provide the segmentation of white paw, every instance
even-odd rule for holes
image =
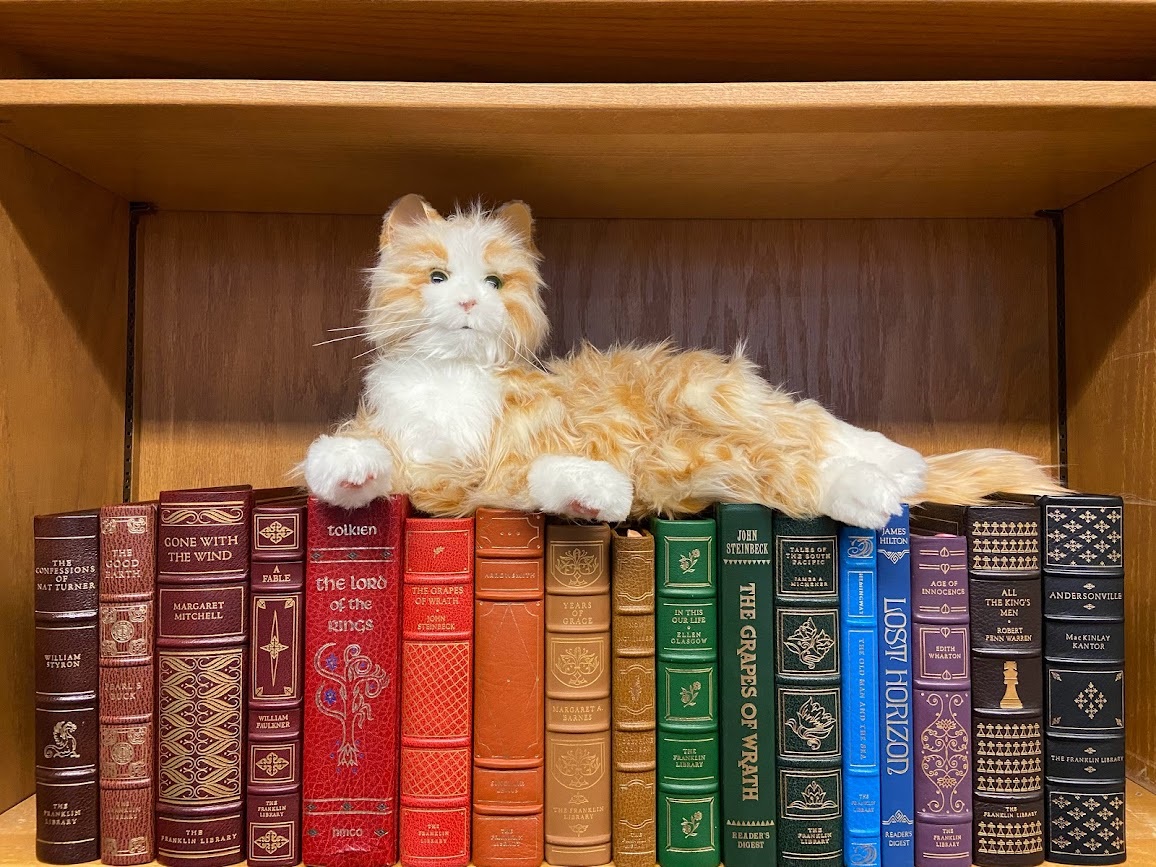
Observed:
[[[310,445],[302,466],[307,486],[312,493],[323,501],[345,508],[358,508],[381,496],[389,495],[392,478],[392,459],[386,447],[376,439],[321,435]]]
[[[927,472],[927,463],[919,452],[890,440],[881,433],[862,429],[840,422],[836,440],[836,455],[861,461],[875,466],[883,471],[897,490],[901,499],[905,502],[913,498],[923,490]]]
[[[529,492],[537,508],[547,512],[568,517],[615,522],[628,518],[633,497],[633,487],[629,478],[608,463],[579,457],[543,456],[535,460],[528,473]]]
[[[822,470],[822,494],[820,508],[824,514],[851,526],[877,530],[883,528],[891,517],[901,513],[905,498],[894,478],[878,466],[853,458],[837,457],[826,460]]]

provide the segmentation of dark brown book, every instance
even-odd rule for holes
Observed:
[[[546,724],[545,861],[560,867],[587,867],[611,862],[611,798],[610,701],[611,679],[610,611],[610,528],[606,525],[549,524],[547,528],[546,573]]]
[[[250,542],[250,616],[246,809],[247,861],[255,867],[292,867],[300,861],[302,732],[302,660],[304,617],[304,564],[306,544],[306,500],[303,494],[272,491],[257,493]]]
[[[161,493],[159,512],[157,636],[158,736],[157,861],[171,867],[220,867],[244,861],[244,765],[249,539],[252,516],[252,488],[246,486]]]
[[[473,820],[472,862],[479,867],[537,867],[543,859],[544,663],[544,585],[543,562],[545,522],[542,514],[482,508],[476,512],[475,681]]]
[[[155,502],[104,506],[100,511],[99,629],[100,669],[99,694],[100,719],[101,861],[122,867],[152,862],[155,854],[154,825],[155,780],[154,775],[154,645],[157,515]]]
[[[655,622],[655,541],[653,535],[646,531],[625,530],[615,533],[612,543],[613,563],[612,575],[613,719],[612,745],[614,762],[613,785],[613,861],[617,867],[653,867],[656,861]]]
[[[99,820],[97,768],[98,730],[97,694],[98,680],[98,516],[96,511],[34,517],[35,552],[36,698],[36,736],[37,860],[65,865],[92,860],[99,856],[98,833]]]

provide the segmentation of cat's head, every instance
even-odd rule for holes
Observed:
[[[443,217],[418,195],[410,194],[396,201],[384,218],[378,262],[371,271],[369,304],[363,322],[366,336],[382,355],[401,358],[458,359],[482,363],[507,363],[518,359],[527,360],[544,343],[549,326],[541,299],[541,277],[537,266],[539,256],[532,239],[532,216],[527,205],[514,201],[488,212],[479,208]]]

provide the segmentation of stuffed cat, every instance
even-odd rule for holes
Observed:
[[[1042,494],[1062,490],[1031,457],[1000,450],[965,451],[927,459],[879,434],[848,425],[811,400],[798,401],[767,383],[739,350],[727,358],[708,351],[677,352],[668,344],[600,351],[588,345],[567,357],[535,364],[548,332],[530,208],[519,202],[442,217],[417,194],[399,199],[385,216],[377,265],[371,270],[369,300],[360,334],[375,347],[358,413],[334,432],[312,442],[302,466],[307,485],[321,500],[352,509],[389,493],[407,493],[417,509],[434,515],[463,516],[484,505],[614,522],[645,514],[687,515],[716,502],[757,502],[795,516],[823,514],[857,527],[879,528],[907,502],[934,500],[968,504],[997,489]]]

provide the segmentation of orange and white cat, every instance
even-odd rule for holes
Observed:
[[[437,515],[467,515],[479,506],[501,507],[612,521],[653,513],[692,514],[715,502],[758,502],[796,516],[824,514],[852,525],[878,529],[908,501],[972,502],[995,489],[1042,493],[1061,490],[1034,460],[1010,451],[978,450],[927,458],[878,434],[842,422],[813,401],[797,401],[764,380],[739,349],[728,358],[708,351],[677,352],[667,344],[600,351],[587,345],[565,359],[549,359],[542,369],[531,362],[548,334],[529,207],[520,202],[443,217],[415,194],[397,201],[385,217],[363,328],[375,348],[358,413],[331,435],[320,436],[310,447],[302,467],[310,491],[325,501],[352,509],[386,493],[407,493],[418,510]]]

